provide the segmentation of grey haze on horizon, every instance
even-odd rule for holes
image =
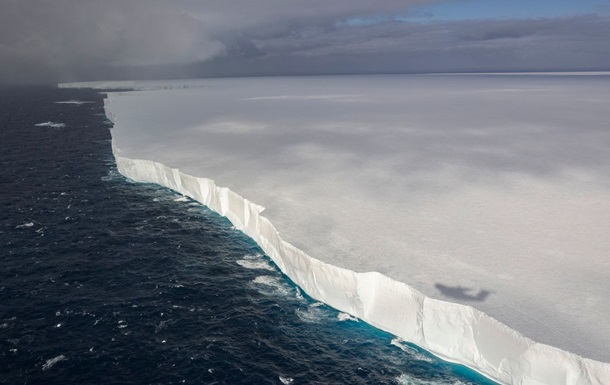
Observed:
[[[340,0],[331,2],[320,0],[259,0],[0,0],[0,83],[28,84],[88,80],[185,77],[320,74],[388,73],[429,72],[610,70],[610,15],[603,13],[545,18],[517,19],[482,19],[422,22],[396,20],[395,15],[408,15],[415,7],[444,2],[439,0],[381,0],[374,2],[362,0]]]

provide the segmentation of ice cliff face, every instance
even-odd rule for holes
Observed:
[[[315,298],[417,344],[446,359],[465,364],[500,382],[520,384],[610,384],[608,364],[582,359],[565,351],[608,362],[610,336],[608,286],[610,160],[607,100],[610,96],[610,76],[491,76],[411,76],[188,80],[179,83],[191,88],[146,84],[135,87],[146,91],[109,94],[106,115],[117,122],[113,131],[118,167],[127,177],[164,185],[196,199],[225,216],[254,239],[288,276]],[[453,288],[489,292],[485,298],[446,291]],[[187,176],[212,176],[223,189],[211,181]],[[463,305],[432,299],[440,297]]]
[[[311,257],[284,240],[270,221],[261,214],[264,208],[240,196],[227,188],[217,186],[213,180],[184,174],[178,170],[150,160],[129,159],[120,155],[120,150],[113,146],[117,167],[123,175],[136,181],[155,183],[174,190],[199,202],[229,219],[235,227],[251,237],[273,260],[284,273],[313,298],[417,345],[446,360],[463,364],[500,383],[526,385],[601,385],[610,383],[610,365],[584,358],[528,339],[494,319],[471,307],[429,298],[411,287],[375,272],[359,273],[325,263]]]

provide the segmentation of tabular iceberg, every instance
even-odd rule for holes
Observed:
[[[603,294],[608,293],[608,177],[610,135],[606,126],[609,77],[602,75],[590,78],[568,77],[561,81],[554,77],[362,77],[285,79],[231,79],[198,81],[199,89],[157,90],[109,95],[106,114],[116,122],[113,134],[117,164],[123,174],[135,180],[158,183],[196,199],[226,217],[258,243],[280,268],[312,297],[422,347],[450,361],[460,362],[504,384],[601,384],[610,382],[610,366],[529,339],[521,335],[601,360],[607,360],[609,306]],[[437,300],[436,284],[455,293],[454,303]],[[472,295],[467,288],[484,289],[488,297]],[[218,187],[212,180],[191,175],[211,176],[223,187]]]

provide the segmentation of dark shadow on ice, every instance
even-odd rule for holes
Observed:
[[[444,296],[456,299],[467,301],[485,301],[488,296],[491,292],[487,290],[482,289],[481,288],[477,294],[469,294],[474,290],[466,287],[456,286],[447,286],[436,282],[435,286]]]

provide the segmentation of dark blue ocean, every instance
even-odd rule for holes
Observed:
[[[45,88],[15,88],[0,90],[0,384],[444,384],[492,384],[461,366],[444,363],[425,352],[308,298],[275,268],[253,241],[231,227],[228,221],[200,205],[159,186],[131,182],[117,173],[111,150],[109,124],[103,113],[102,95],[94,91]],[[92,102],[81,104],[56,102],[73,100]]]

